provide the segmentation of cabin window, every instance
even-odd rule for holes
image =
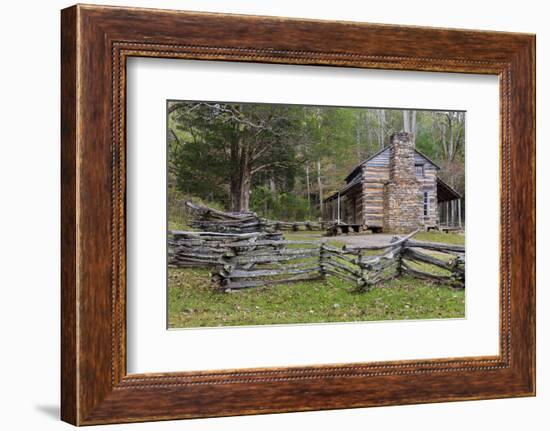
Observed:
[[[416,176],[423,177],[424,175],[424,165],[415,165],[416,171]]]
[[[423,195],[423,213],[426,218],[428,215],[429,205],[429,201],[428,192],[424,192]]]

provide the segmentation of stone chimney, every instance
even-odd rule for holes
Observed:
[[[390,233],[408,233],[417,229],[422,226],[422,206],[421,185],[416,177],[415,168],[415,143],[413,134],[404,132],[391,134],[390,141],[389,180],[385,185],[384,202],[383,231]]]

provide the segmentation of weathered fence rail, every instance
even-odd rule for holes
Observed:
[[[229,245],[227,251],[220,257],[218,270],[212,274],[212,281],[216,288],[227,291],[270,285],[312,280],[323,278],[321,271],[320,260],[321,250],[319,241],[287,241],[262,240],[258,241],[243,241]],[[257,245],[261,243],[264,248],[258,250]]]
[[[245,233],[286,231],[298,231],[303,230],[307,231],[322,230],[326,228],[327,222],[315,222],[311,221],[293,222],[271,220],[259,217],[255,212],[225,212],[201,205],[186,201],[185,205],[193,211],[194,217],[190,223],[193,228],[199,231],[205,231],[229,233]]]
[[[362,290],[367,290],[372,286],[399,276],[401,273],[401,256],[408,240],[419,231],[415,231],[410,234],[402,238],[395,237],[390,244],[357,246],[345,246],[338,253],[340,261],[346,254],[356,256],[347,266],[352,269],[354,274],[359,276],[356,280],[357,287]],[[337,259],[327,261],[328,266],[334,265],[339,260]],[[343,270],[341,263],[338,269]]]
[[[399,246],[380,249],[382,253],[374,254],[370,254],[371,250],[361,249],[340,249],[332,247],[324,246],[325,252],[327,257],[322,263],[326,273],[345,279],[352,282],[355,282],[358,288],[367,289],[368,287],[393,278],[399,274]]]
[[[447,284],[453,287],[460,288],[464,288],[465,284],[465,250],[464,246],[434,243],[411,241],[407,241],[407,246],[402,253],[401,270],[405,273],[415,277],[438,283]],[[424,268],[436,268],[436,271],[429,271]]]
[[[226,212],[217,210],[213,208],[195,204],[187,201],[185,204],[193,211],[194,217],[190,224],[195,229],[199,231],[204,231],[224,233],[256,233],[270,231],[274,231],[273,227],[269,226],[264,219],[258,217],[256,213],[252,212]]]
[[[255,222],[241,214],[225,213],[202,207],[195,207],[197,211],[207,213],[208,217],[223,218],[214,222],[218,224],[217,231],[169,231],[168,244],[168,264],[175,267],[213,267],[212,281],[216,288],[227,291],[239,289],[325,278],[328,274],[353,283],[360,289],[367,290],[372,286],[403,274],[459,288],[464,286],[464,246],[412,240],[416,231],[402,238],[397,237],[389,244],[377,245],[333,247],[322,241],[285,241],[280,231],[282,222],[277,222],[277,229],[265,229],[261,231],[248,232],[242,227]],[[239,227],[236,232],[225,232],[220,226]],[[237,225],[232,224],[237,219]]]
[[[185,231],[168,231],[168,264],[172,266],[183,267],[207,267],[218,266],[221,256],[233,247],[238,250],[238,244],[254,243],[254,249],[259,250],[277,247],[277,242],[282,239],[281,233],[243,233],[239,234],[233,233],[207,232]]]
[[[247,240],[229,244],[218,262],[217,270],[213,272],[212,281],[217,289],[228,291],[300,281],[322,279],[329,275],[351,282],[361,290],[366,290],[377,284],[404,274],[457,288],[464,288],[464,246],[421,242],[411,240],[413,233],[404,237],[395,239],[391,244],[339,248],[328,245],[325,241],[287,241],[267,240],[251,241]],[[261,249],[256,248],[261,245],[266,247]]]

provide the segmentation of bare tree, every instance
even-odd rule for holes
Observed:
[[[309,162],[306,162],[306,180],[307,196],[308,210],[308,214],[311,218],[311,198],[310,185],[309,166]]]
[[[323,188],[321,176],[321,162],[319,158],[317,161],[317,178],[319,194],[319,207],[320,213],[322,216],[323,212]]]
[[[385,144],[386,126],[387,128],[386,121],[386,110],[382,109],[379,109],[375,112],[377,112],[378,125],[376,132],[378,140],[378,148],[380,149],[384,148]]]
[[[448,161],[454,161],[459,151],[464,144],[464,112],[450,111],[452,112],[446,112],[442,115],[437,116],[436,125],[439,132],[439,141],[443,151],[444,159]]]
[[[416,135],[416,110],[404,110],[402,111],[403,115],[403,130],[406,132]]]
[[[355,114],[355,145],[356,149],[357,161],[360,162],[362,161],[361,140],[361,113],[362,112],[358,111]]]
[[[464,143],[465,117],[464,112],[449,111],[451,112],[434,113],[433,118],[433,127],[439,146],[441,153],[442,174],[445,180],[453,187],[458,187],[463,189],[464,175],[464,165],[462,160],[458,160],[457,156],[463,149]]]

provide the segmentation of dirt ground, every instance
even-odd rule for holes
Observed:
[[[371,245],[385,245],[390,243],[392,238],[395,235],[389,234],[371,234],[359,235],[340,235],[333,238],[348,245],[358,246]]]

